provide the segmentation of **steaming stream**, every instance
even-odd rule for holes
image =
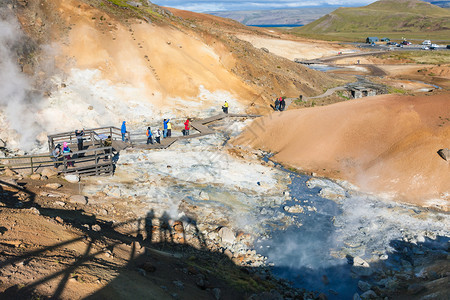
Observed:
[[[343,196],[342,190],[336,190],[341,197],[334,201],[320,197],[321,190],[337,188],[336,184],[325,179],[318,181],[307,176],[291,173],[292,182],[289,186],[292,199],[285,204],[290,205],[302,205],[305,213],[295,214],[302,226],[297,228],[293,226],[281,231],[272,231],[269,238],[262,238],[256,244],[256,249],[262,254],[268,257],[273,266],[273,272],[277,275],[293,282],[296,287],[325,293],[329,299],[351,299],[355,293],[363,293],[358,287],[359,280],[374,281],[376,270],[383,268],[383,264],[399,271],[410,272],[402,263],[407,258],[397,254],[398,250],[395,246],[399,241],[414,245],[435,239],[436,235],[449,237],[449,215],[415,207],[377,200],[373,197],[350,195]],[[352,266],[348,260],[358,256],[369,262],[372,266],[362,272],[352,272]],[[448,244],[448,237],[435,240],[444,250]]]

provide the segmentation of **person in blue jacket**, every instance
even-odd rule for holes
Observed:
[[[127,133],[126,126],[126,121],[123,121],[121,128],[122,140],[123,141],[125,141],[125,134]]]
[[[164,119],[163,124],[163,137],[165,138],[167,137],[168,129],[168,124],[170,120],[171,119]]]

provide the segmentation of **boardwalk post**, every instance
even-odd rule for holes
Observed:
[[[92,142],[92,146],[95,146],[93,135],[93,134],[92,130],[90,133],[90,137]]]
[[[31,174],[33,174],[33,158],[31,155],[30,160],[31,170]]]
[[[110,135],[112,140],[112,127],[109,128],[110,132],[109,137]]]

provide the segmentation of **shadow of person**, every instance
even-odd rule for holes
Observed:
[[[153,235],[153,219],[155,215],[154,212],[153,207],[147,214],[145,220],[145,241],[150,244],[152,243]]]
[[[172,243],[173,241],[173,236],[172,229],[169,223],[170,219],[169,214],[168,216],[167,212],[164,212],[160,219],[160,242],[164,243],[167,242]]]

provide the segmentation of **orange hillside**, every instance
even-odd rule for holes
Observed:
[[[450,163],[438,156],[437,151],[442,148],[450,148],[450,94],[414,97],[410,96],[385,95],[344,102],[328,106],[275,113],[254,122],[234,143],[245,144],[275,153],[274,159],[279,162],[302,170],[336,178],[345,179],[359,186],[363,191],[380,193],[393,199],[426,206],[436,206],[446,210],[450,199]]]

